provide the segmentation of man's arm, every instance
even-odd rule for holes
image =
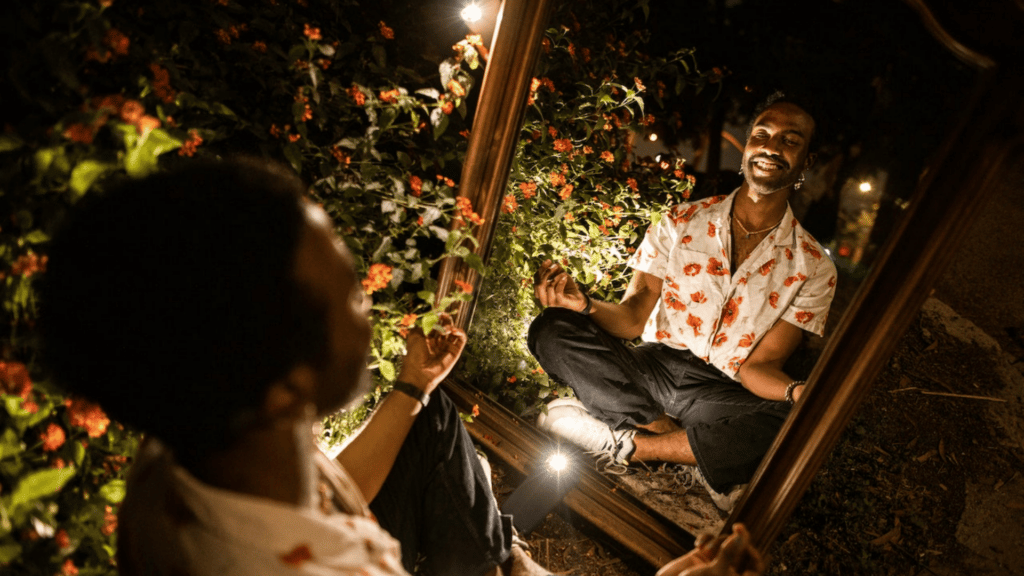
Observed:
[[[800,344],[803,330],[784,320],[779,320],[760,341],[741,367],[738,374],[742,385],[757,396],[770,400],[780,401],[785,399],[786,388],[794,380],[782,371],[782,366]],[[805,385],[799,385],[793,389],[793,400],[797,400],[803,391]]]
[[[636,271],[620,303],[605,302],[592,299],[590,316],[595,323],[610,334],[628,340],[641,336],[646,321],[660,298],[662,283],[662,279],[642,271]],[[584,296],[576,284],[559,264],[546,260],[541,266],[536,278],[535,295],[544,307],[562,307],[581,312],[586,308],[588,296]]]
[[[337,461],[342,465],[359,487],[367,502],[372,501],[380,490],[414,421],[422,406],[419,401],[405,394],[392,392],[380,403],[369,418],[337,457]],[[428,338],[418,329],[409,333],[407,341],[407,351],[398,380],[411,384],[427,394],[431,393],[448,374],[458,359],[466,343],[466,333],[454,327],[450,317],[443,315],[440,323],[444,333],[433,331]]]

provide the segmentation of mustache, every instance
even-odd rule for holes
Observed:
[[[750,161],[751,163],[759,159],[762,159],[771,162],[779,164],[785,169],[789,169],[790,167],[788,163],[779,155],[759,154],[751,157]]]

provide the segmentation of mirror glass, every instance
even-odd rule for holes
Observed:
[[[796,2],[779,11],[776,3],[721,0],[714,2],[654,1],[610,9],[606,3],[584,1],[556,7],[544,44],[491,253],[491,267],[478,296],[467,352],[458,374],[525,419],[533,421],[551,399],[571,394],[570,388],[546,375],[526,349],[526,333],[540,307],[533,297],[533,275],[546,258],[562,263],[595,300],[618,301],[632,272],[626,265],[656,214],[679,203],[728,194],[743,181],[737,171],[755,105],[778,88],[817,100],[823,146],[801,189],[788,199],[795,215],[824,248],[838,270],[838,282],[823,338],[804,333],[803,342],[785,365],[787,375],[805,379],[899,219],[932,154],[956,121],[956,111],[972,85],[973,70],[953,57],[926,31],[917,13],[904,4],[875,0],[860,2]],[[727,517],[702,490],[672,466],[636,466],[618,480],[622,486],[693,533],[716,527]]]

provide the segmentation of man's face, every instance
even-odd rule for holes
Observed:
[[[300,240],[296,261],[296,278],[311,289],[314,295],[327,305],[328,357],[323,373],[319,374],[314,401],[320,415],[326,415],[350,404],[369,391],[370,381],[367,365],[367,358],[372,332],[368,317],[369,303],[357,278],[349,252],[340,239],[333,233],[329,218],[322,210],[310,204],[306,206],[307,223]]]
[[[815,126],[813,119],[799,107],[790,103],[779,103],[770,106],[756,118],[744,149],[742,165],[746,183],[756,193],[765,195],[787,189],[798,180],[802,171],[809,167],[814,159],[808,153],[809,142]]]

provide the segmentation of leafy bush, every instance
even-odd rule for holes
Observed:
[[[471,328],[463,375],[516,412],[524,414],[536,411],[544,399],[572,393],[543,373],[526,348],[526,330],[540,309],[533,297],[533,276],[544,259],[558,260],[595,299],[618,300],[628,283],[625,263],[642,238],[647,226],[667,207],[689,198],[695,177],[686,174],[683,158],[636,158],[633,145],[655,131],[675,130],[673,110],[689,101],[710,83],[718,83],[718,72],[698,73],[693,50],[686,49],[658,56],[646,53],[649,34],[644,28],[643,2],[587,2],[564,3],[545,37],[538,75],[532,83],[527,117],[519,142],[486,276]],[[586,26],[581,25],[576,14],[586,14]]]

